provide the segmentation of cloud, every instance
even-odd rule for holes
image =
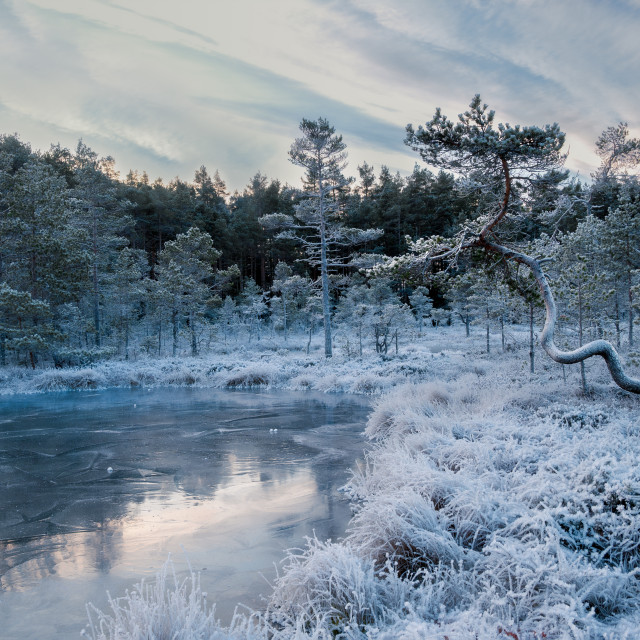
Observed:
[[[449,112],[460,105],[460,87],[469,97],[478,90],[504,120],[534,124],[558,121],[568,132],[568,139],[582,151],[575,164],[585,165],[585,141],[590,140],[590,149],[600,131],[610,124],[633,117],[640,94],[640,86],[635,80],[640,61],[637,34],[640,30],[640,14],[633,3],[566,0],[560,3],[549,0],[474,0],[438,4],[428,0],[407,0],[391,5],[380,0],[351,0],[345,9],[347,15],[355,8],[375,21],[375,40],[357,42],[376,63],[387,67],[387,76],[415,77],[428,87],[427,91]],[[597,161],[593,152],[588,151],[590,165]]]
[[[101,3],[111,7],[115,7],[120,11],[137,17],[145,22],[152,22],[165,28],[169,33],[173,32],[185,35],[185,36],[199,40],[208,45],[215,46],[218,44],[214,39],[210,38],[205,35],[194,30],[183,27],[173,22],[159,18],[153,15],[146,15],[134,10],[128,6],[120,4],[116,5],[111,2],[103,2]]]
[[[243,0],[227,3],[185,0],[179,6],[167,0],[137,0],[134,7],[124,0],[16,0],[0,4],[0,56],[12,62],[1,67],[0,131],[20,130],[23,138],[40,147],[56,141],[72,147],[80,136],[100,153],[114,155],[122,172],[134,167],[162,177],[189,176],[202,164],[220,170],[232,188],[241,188],[256,170],[292,183],[300,178],[288,161],[287,154],[301,118],[327,117],[347,141],[352,163],[388,164],[394,170],[409,172],[418,158],[402,144],[405,124],[425,122],[439,105],[451,117],[463,110],[477,91],[503,121],[533,125],[556,121],[566,130],[571,148],[570,167],[588,174],[598,162],[592,146],[602,128],[627,119],[634,135],[640,125],[636,107],[640,97],[640,85],[635,81],[640,55],[636,42],[640,24],[637,0],[600,2],[595,0],[460,0],[449,2],[423,0],[280,0],[276,3]]]

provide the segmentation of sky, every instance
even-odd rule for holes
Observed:
[[[476,92],[496,113],[496,121],[535,126],[558,122],[567,135],[568,167],[586,180],[599,164],[593,144],[604,128],[628,121],[632,136],[640,135],[640,0],[293,0],[0,0],[0,133],[16,133],[35,149],[47,150],[52,142],[73,149],[80,138],[101,156],[113,156],[123,177],[132,168],[156,178],[192,180],[196,169],[204,164],[212,175],[218,169],[229,190],[242,190],[256,172],[297,186],[302,172],[287,160],[301,119],[327,118],[348,145],[350,175],[357,175],[357,166],[366,161],[378,171],[382,163],[406,176],[421,159],[403,143],[406,124],[425,124],[439,106],[450,119],[465,110]]]

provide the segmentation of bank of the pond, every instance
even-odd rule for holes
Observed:
[[[366,349],[361,357],[352,350],[335,350],[334,357],[326,359],[318,349],[307,355],[302,346],[285,348],[279,343],[228,346],[201,356],[157,359],[147,358],[125,361],[113,360],[82,367],[55,369],[0,368],[0,395],[67,390],[100,389],[116,387],[143,388],[169,387],[244,388],[258,387],[372,395],[379,395],[403,383],[436,380],[447,381],[466,376],[481,377],[490,373],[498,383],[526,384],[545,381],[561,385],[568,390],[579,388],[577,369],[558,365],[541,352],[537,353],[536,374],[530,375],[528,348],[524,339],[510,343],[507,352],[498,347],[489,354],[485,353],[485,338],[479,334],[466,338],[462,327],[453,326],[426,330],[410,344],[401,344],[397,354],[393,345],[385,356]],[[610,385],[605,367],[593,359],[587,365],[590,381],[597,384]]]
[[[307,355],[303,348],[283,348],[281,344],[267,343],[229,347],[195,357],[142,358],[128,361],[112,360],[93,364],[89,366],[58,369],[31,369],[15,367],[0,369],[0,394],[33,393],[71,389],[95,389],[115,387],[139,387],[186,386],[216,388],[233,388],[264,387],[362,394],[378,394],[408,379],[439,375],[442,368],[440,363],[447,359],[449,369],[453,361],[462,361],[463,354],[444,338],[450,333],[440,332],[432,340],[383,355],[365,351],[363,357],[337,352],[332,359],[326,359],[318,349]]]

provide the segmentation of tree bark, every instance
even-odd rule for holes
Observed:
[[[529,302],[529,319],[530,339],[529,344],[530,352],[529,350],[530,364],[530,373],[533,374],[535,373],[535,368],[534,335],[534,307],[533,302]]]
[[[490,354],[490,315],[489,308],[487,305],[486,312],[486,346],[487,354]]]
[[[633,347],[634,343],[633,328],[633,300],[632,279],[632,275],[631,270],[632,269],[628,268],[627,278],[628,278],[627,286],[628,290],[628,331],[629,347]]]
[[[98,268],[97,264],[98,254],[97,231],[97,214],[94,208],[93,213],[93,239],[92,243],[93,255],[93,275],[93,305],[95,336],[95,346],[100,349],[101,343],[101,338],[100,334],[101,330],[100,323],[99,297],[98,278]]]
[[[195,321],[195,315],[192,309],[189,313],[189,320],[191,335],[191,355],[196,356],[198,352],[197,347],[197,343]]]
[[[172,355],[175,357],[177,353],[178,337],[178,322],[177,318],[178,314],[177,310],[174,309],[172,312],[172,328],[173,338]]]
[[[621,342],[620,314],[620,308],[618,292],[617,285],[616,281],[615,298],[615,313],[614,322],[616,333],[616,348],[620,350]]]
[[[582,283],[579,279],[578,284],[578,294],[579,316],[579,346],[583,346],[583,312],[582,289]],[[588,393],[586,378],[586,373],[585,369],[584,360],[580,360],[581,381],[583,393]]]
[[[285,344],[287,341],[287,310],[286,297],[284,293],[281,293],[283,308],[283,326]]]
[[[326,233],[325,222],[323,184],[322,175],[319,175],[319,194],[320,220],[321,261],[321,272],[322,290],[323,312],[325,343],[325,357],[328,358],[332,357],[331,324],[329,294]]]

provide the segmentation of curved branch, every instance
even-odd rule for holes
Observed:
[[[541,266],[537,260],[527,255],[497,244],[480,239],[478,245],[488,250],[502,255],[506,258],[525,265],[530,269],[539,287],[545,305],[546,315],[544,327],[540,337],[540,343],[547,354],[555,361],[562,364],[576,364],[594,356],[601,356],[605,361],[614,382],[624,390],[635,393],[640,393],[640,381],[625,374],[619,355],[611,344],[605,340],[595,340],[571,351],[564,351],[558,348],[554,341],[554,333],[557,316],[557,311],[553,295],[547,278]]]
[[[444,116],[439,108],[431,122],[415,131],[411,125],[407,126],[406,143],[419,153],[428,163],[460,172],[479,170],[491,176],[497,175],[496,159],[500,161],[504,186],[504,192],[498,211],[469,242],[463,241],[455,247],[444,247],[441,256],[427,255],[427,261],[444,260],[453,261],[463,249],[479,248],[502,255],[505,259],[524,264],[530,269],[539,287],[546,309],[546,320],[540,339],[542,347],[553,360],[565,364],[574,364],[596,355],[601,356],[606,362],[614,382],[623,389],[635,393],[640,393],[640,381],[625,374],[618,354],[608,341],[596,340],[571,351],[562,351],[553,343],[557,312],[550,286],[538,260],[499,244],[495,232],[498,225],[506,216],[509,208],[513,182],[525,179],[529,175],[558,170],[566,156],[559,154],[566,138],[556,123],[542,128],[499,125],[497,130],[492,128],[493,110],[485,115],[488,105],[483,105],[478,94],[470,104],[470,109],[459,117],[460,122],[455,125]]]

